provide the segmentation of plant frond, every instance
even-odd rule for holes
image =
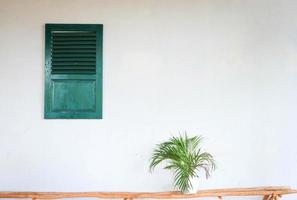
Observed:
[[[211,171],[215,170],[216,164],[212,155],[206,152],[202,152],[200,147],[203,137],[199,136],[189,137],[186,132],[182,136],[181,134],[177,137],[171,137],[168,141],[158,144],[154,150],[152,156],[150,160],[150,171],[153,171],[156,166],[163,162],[167,163],[163,169],[168,169],[174,171],[174,183],[176,187],[185,192],[192,188],[190,179],[193,177],[198,177],[198,173],[200,172],[200,169],[203,169],[207,178],[210,176]]]

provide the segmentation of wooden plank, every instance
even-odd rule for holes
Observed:
[[[293,190],[288,187],[259,187],[255,188],[236,188],[224,189],[202,190],[199,191],[195,194],[183,194],[180,192],[0,192],[0,198],[20,198],[43,199],[50,199],[73,198],[81,198],[85,197],[100,198],[119,198],[129,200],[129,199],[142,198],[168,199],[183,198],[188,198],[211,197],[236,196],[268,196],[275,195],[279,197],[281,195],[297,193],[297,190]]]

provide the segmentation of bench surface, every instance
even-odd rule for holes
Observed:
[[[283,195],[297,193],[297,190],[293,189],[289,187],[281,187],[261,187],[239,188],[211,189],[207,190],[200,190],[194,194],[184,194],[180,192],[176,191],[162,192],[0,192],[0,198],[29,198],[33,200],[42,199],[52,199],[75,198],[83,198],[87,197],[92,198],[102,198],[106,199],[115,198],[119,198],[127,200],[130,200],[138,198],[168,199],[179,198],[177,199],[186,198],[213,197],[217,197],[221,200],[223,196],[264,196],[264,200],[276,200]]]

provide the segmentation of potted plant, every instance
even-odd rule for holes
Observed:
[[[186,133],[184,135],[180,135],[177,137],[171,137],[168,141],[158,144],[154,150],[150,162],[150,171],[152,172],[156,166],[165,161],[165,165],[164,169],[172,170],[174,174],[174,186],[184,193],[196,193],[198,188],[197,181],[199,177],[201,170],[204,170],[207,179],[209,177],[211,172],[215,169],[216,165],[212,155],[210,153],[202,151],[200,145],[201,145],[202,137],[200,136],[188,137]]]

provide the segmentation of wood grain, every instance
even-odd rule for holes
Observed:
[[[42,199],[51,199],[74,198],[83,198],[87,197],[92,198],[102,198],[111,199],[118,198],[128,200],[139,198],[169,199],[193,198],[206,197],[217,197],[221,198],[224,196],[267,196],[265,197],[273,196],[275,200],[282,195],[297,193],[297,190],[292,189],[289,187],[253,187],[249,188],[231,188],[219,189],[201,190],[194,194],[184,194],[180,192],[171,191],[167,192],[0,192],[0,198],[19,198]]]

